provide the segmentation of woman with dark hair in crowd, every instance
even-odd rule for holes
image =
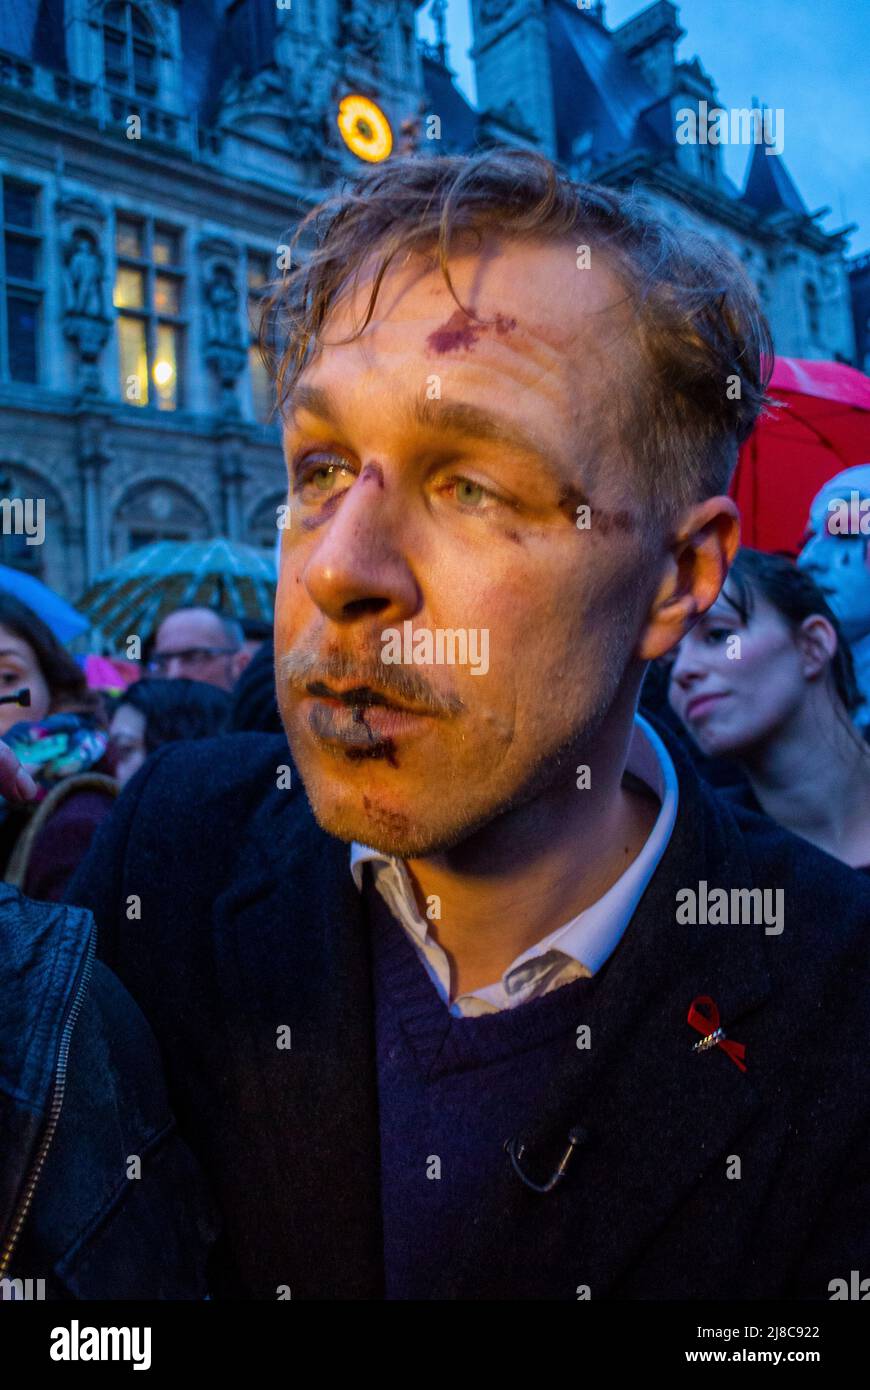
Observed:
[[[118,785],[107,773],[105,758],[108,738],[101,696],[88,688],[84,673],[47,626],[33,611],[10,594],[0,592],[0,694],[12,694],[25,687],[29,692],[29,708],[16,703],[0,704],[0,736],[36,784],[35,796],[23,805],[0,795],[0,875],[32,898],[60,901],[68,881],[88,847],[99,822],[110,812]]]
[[[836,618],[815,582],[786,558],[742,548],[716,602],[680,644],[671,675],[670,702],[705,755],[734,757],[745,773],[750,790],[727,793],[853,867],[870,873],[870,750],[849,716],[860,704],[851,655]]]
[[[199,739],[223,733],[232,701],[229,693],[211,684],[186,678],[158,679],[140,681],[131,686],[116,703],[110,726],[110,757],[115,775],[122,786],[132,777],[150,753],[165,743],[182,739]]]

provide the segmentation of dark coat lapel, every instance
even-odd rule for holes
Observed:
[[[252,824],[238,862],[247,868],[214,905],[215,936],[228,1025],[237,1031],[240,1073],[251,1093],[244,1097],[248,1166],[259,1188],[250,1204],[244,1245],[259,1285],[256,1296],[275,1298],[277,1285],[288,1285],[292,1298],[379,1298],[383,1290],[377,1093],[369,945],[359,896],[349,871],[349,846],[322,833],[299,803],[300,793],[275,792],[266,800]],[[290,1050],[276,1046],[280,1027],[290,1028]]]
[[[676,891],[684,886],[751,887],[750,868],[739,831],[727,806],[700,790],[695,774],[673,750],[680,777],[680,810],[671,843],[620,945],[600,976],[593,1047],[587,1053],[570,1048],[563,1065],[541,1084],[538,1128],[528,1135],[527,1169],[541,1181],[552,1171],[573,1125],[584,1125],[590,1134],[557,1192],[543,1197],[526,1189],[503,1154],[499,1176],[480,1211],[470,1215],[463,1249],[445,1252],[443,1276],[432,1298],[559,1297],[559,1284],[589,1285],[593,1299],[603,1297],[714,1162],[721,1161],[762,1104],[752,1077],[759,1060],[749,1047],[745,1074],[719,1048],[698,1056],[691,1049],[700,1036],[686,1023],[690,1002],[700,994],[714,997],[729,1037],[746,1042],[740,1027],[769,994],[760,927],[683,925],[676,922]],[[255,817],[239,861],[247,867],[214,905],[215,935],[225,1012],[245,1085],[246,1169],[260,1189],[251,1198],[243,1241],[258,1296],[274,1298],[276,1285],[287,1284],[293,1297],[380,1298],[383,1290],[377,1088],[370,954],[362,903],[348,869],[348,846],[327,836],[276,792]],[[276,1048],[280,1025],[292,1029],[291,1051]]]
[[[744,1074],[719,1047],[699,1056],[691,1048],[702,1037],[686,1023],[691,1001],[702,994],[715,999],[727,1036],[743,1042],[742,1025],[770,993],[759,927],[682,925],[676,922],[676,891],[706,879],[711,887],[752,887],[741,836],[729,811],[711,796],[701,797],[695,774],[680,766],[680,810],[670,845],[619,947],[601,974],[591,1050],[570,1049],[563,1066],[542,1086],[539,1127],[528,1135],[525,1169],[538,1182],[546,1181],[564,1151],[571,1126],[584,1126],[589,1138],[575,1153],[565,1180],[548,1196],[524,1187],[505,1154],[499,1181],[469,1228],[469,1243],[447,1266],[434,1298],[576,1297],[575,1287],[588,1284],[593,1300],[603,1297],[714,1162],[722,1162],[762,1104],[752,1077],[762,1060],[748,1047]],[[715,1259],[716,1251],[686,1251],[686,1261]]]

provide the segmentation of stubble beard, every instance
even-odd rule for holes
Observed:
[[[361,785],[353,810],[332,807],[331,798],[318,796],[314,778],[311,791],[302,778],[313,815],[321,829],[344,842],[360,841],[383,853],[402,859],[419,859],[449,852],[496,822],[523,809],[552,790],[561,790],[572,784],[579,763],[589,763],[589,750],[597,739],[619,693],[626,672],[620,670],[598,694],[594,704],[571,734],[554,748],[539,750],[519,784],[493,802],[468,801],[463,771],[433,758],[432,778],[437,778],[438,819],[442,818],[446,807],[453,808],[447,824],[424,824],[412,813],[400,812],[378,804],[375,793],[366,793]],[[370,797],[370,805],[363,807],[363,796]],[[303,766],[293,752],[298,766]]]

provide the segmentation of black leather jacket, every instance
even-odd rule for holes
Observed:
[[[30,901],[8,884],[0,883],[0,1299],[201,1299],[207,1296],[206,1263],[218,1230],[213,1204],[193,1155],[178,1135],[168,1103],[157,1044],[142,1014],[115,976],[94,955],[96,931],[92,913],[79,907]]]

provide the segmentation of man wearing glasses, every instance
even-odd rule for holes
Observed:
[[[190,607],[176,610],[163,620],[157,631],[154,648],[146,667],[151,675],[170,679],[187,678],[205,682],[226,690],[231,690],[240,671],[239,660],[245,637],[238,621],[205,607]]]

